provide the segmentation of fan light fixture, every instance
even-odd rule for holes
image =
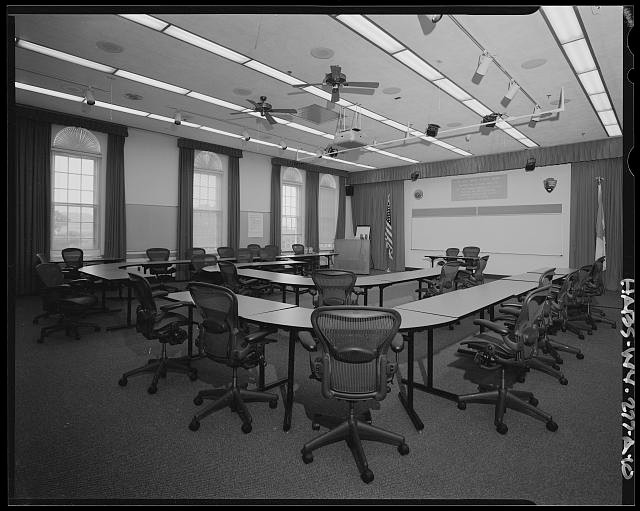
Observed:
[[[489,66],[493,59],[486,50],[479,56],[479,62],[478,66],[476,70],[476,74],[483,76],[487,73]]]
[[[88,88],[85,92],[84,96],[86,103],[86,104],[90,106],[95,105],[95,98],[91,89],[92,88]]]
[[[542,109],[540,105],[535,105],[532,117],[531,118],[531,122],[534,123],[535,123],[539,121],[541,117],[540,117],[539,113]]]
[[[520,88],[519,84],[514,80],[512,78],[509,83],[508,89],[505,95],[505,99],[512,100]]]

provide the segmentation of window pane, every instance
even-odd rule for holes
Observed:
[[[93,238],[93,224],[91,223],[83,222],[81,225],[81,234],[83,238]]]
[[[94,216],[94,208],[86,207],[82,207],[81,209],[81,213],[82,217],[81,218],[83,222],[93,222]]]
[[[68,185],[70,189],[80,190],[81,186],[81,176],[76,174],[69,174]]]
[[[59,172],[55,172],[54,185],[57,188],[66,188],[68,185],[68,174],[66,173]]]
[[[83,204],[92,204],[93,202],[93,191],[81,191],[81,201],[79,201]]]
[[[82,158],[82,173],[86,175],[93,175],[94,167],[94,160],[92,159],[88,159],[84,158],[83,160]]]
[[[73,203],[80,203],[81,201],[81,192],[78,190],[69,190],[68,195],[68,202]]]
[[[79,238],[80,236],[80,222],[69,222],[68,225],[68,235],[70,238],[73,237]]]
[[[54,162],[54,168],[56,171],[67,172],[68,170],[68,157],[63,155],[55,155]]]
[[[64,189],[60,189],[56,188],[54,191],[54,202],[67,202],[67,191]]]
[[[69,172],[72,173],[80,173],[81,171],[81,159],[76,157],[69,157]]]
[[[68,215],[69,221],[74,222],[79,222],[81,219],[81,207],[69,206],[68,211]]]
[[[82,175],[82,190],[89,191],[93,191],[94,187],[94,181],[93,176]]]

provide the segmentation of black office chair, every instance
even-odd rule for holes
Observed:
[[[280,248],[278,245],[270,244],[269,244],[264,246],[264,248],[274,253],[275,257],[276,256],[280,255],[281,251],[280,252]]]
[[[451,247],[445,250],[446,258],[436,259],[436,264],[442,266],[447,262],[449,261],[453,261],[457,260],[457,257],[460,251],[459,248]]]
[[[258,279],[245,278],[238,275],[236,266],[232,263],[227,261],[218,261],[218,265],[222,279],[222,285],[237,294],[252,296],[257,297],[267,293],[270,286],[262,281]]]
[[[217,248],[218,256],[221,258],[236,258],[235,251],[232,247],[224,246],[223,247],[219,247]]]
[[[260,256],[260,252],[261,248],[259,244],[248,244],[247,247],[250,251],[252,256],[252,258],[259,258]]]
[[[172,359],[167,356],[167,344],[174,345],[181,344],[187,339],[188,335],[181,327],[188,325],[187,317],[171,311],[187,305],[181,302],[164,305],[158,308],[152,295],[152,289],[146,278],[137,274],[129,273],[130,283],[133,287],[136,296],[139,301],[136,311],[136,330],[144,335],[149,340],[157,339],[162,345],[162,351],[159,359],[150,359],[146,365],[124,373],[118,382],[119,386],[126,386],[129,377],[143,373],[153,373],[153,379],[147,390],[149,394],[155,394],[157,390],[157,384],[160,377],[165,377],[168,371],[186,373],[192,381],[197,380],[197,370],[190,367],[189,362],[179,359]]]
[[[581,304],[577,302],[575,295],[575,291],[579,277],[578,271],[566,276],[560,286],[554,286],[553,300],[551,302],[550,312],[552,319],[550,330],[555,330],[559,328],[564,332],[568,331],[577,335],[580,340],[584,340],[584,329],[590,332],[590,325],[582,325],[573,320],[576,316],[574,311],[581,308]]]
[[[425,280],[426,286],[415,290],[418,292],[418,299],[426,298],[452,291],[456,289],[456,277],[459,271],[460,261],[455,260],[445,263],[442,268],[441,273],[437,281],[431,280]],[[419,295],[424,294],[424,297]]]
[[[250,249],[246,248],[239,248],[237,254],[236,258],[236,262],[241,263],[253,262],[253,255]]]
[[[203,269],[206,267],[214,266],[218,264],[218,259],[216,255],[212,254],[199,254],[191,257],[191,266],[193,269],[190,279],[191,281],[211,283],[221,285],[222,283],[222,278],[219,271],[210,271]]]
[[[292,248],[294,255],[304,254],[305,253],[305,249],[304,245],[300,244],[292,244]]]
[[[178,291],[178,288],[166,284],[167,279],[172,279],[176,272],[176,268],[170,264],[164,265],[152,265],[148,267],[149,273],[157,279],[158,284],[155,289],[162,289],[168,292],[174,292]],[[146,255],[150,261],[168,261],[170,254],[169,249],[165,248],[155,247],[146,250]]]
[[[614,330],[616,327],[616,322],[607,318],[605,313],[600,309],[592,305],[594,297],[604,294],[603,267],[606,256],[602,256],[595,261],[592,266],[588,278],[583,281],[578,293],[585,309],[585,318],[592,327],[593,330],[597,330],[597,323],[604,323],[609,324]]]
[[[478,263],[477,257],[479,256],[480,248],[476,246],[465,246],[462,250],[461,264],[466,267],[466,270],[471,271],[475,271]]]
[[[74,279],[82,278],[78,270],[83,266],[83,250],[79,248],[69,247],[62,249],[61,254],[65,264],[62,268],[63,273],[67,278]]]
[[[473,271],[465,270],[460,269],[456,275],[455,284],[456,289],[471,287],[483,284],[484,282],[484,271],[488,262],[489,255],[486,255],[478,260],[476,267]]]
[[[58,322],[54,325],[42,328],[37,342],[42,343],[45,337],[56,331],[64,330],[68,337],[73,331],[76,341],[80,339],[78,328],[83,327],[93,328],[94,331],[99,331],[101,326],[81,320],[98,305],[98,298],[90,292],[91,282],[87,279],[66,280],[60,267],[55,263],[43,263],[36,266],[35,270],[41,284],[41,292],[43,308],[50,316],[54,315],[58,317]]]
[[[229,388],[200,391],[194,399],[194,404],[200,406],[205,398],[216,400],[193,418],[189,425],[190,430],[195,431],[199,429],[201,420],[215,411],[228,407],[239,415],[242,421],[242,432],[249,433],[252,429],[252,418],[245,403],[258,401],[267,402],[272,409],[277,407],[278,395],[262,391],[264,383],[264,369],[265,363],[264,352],[265,344],[276,341],[266,337],[278,330],[274,328],[246,333],[239,323],[237,298],[235,293],[224,287],[203,283],[190,283],[187,287],[202,318],[202,322],[199,326],[198,344],[209,359],[226,365],[232,369],[232,380]],[[250,369],[259,366],[260,374],[260,390],[248,390],[238,386],[238,368]]]
[[[261,261],[275,261],[278,259],[275,257],[279,254],[277,252],[273,247],[272,245],[270,249],[268,245],[267,247],[261,248],[259,251],[259,256]]]
[[[41,264],[48,263],[49,261],[47,256],[43,253],[36,253],[32,261],[32,267],[34,274],[42,286],[43,284],[39,279],[36,271],[36,267]],[[38,324],[39,320],[43,318],[47,318],[53,313],[50,311],[45,309],[43,313],[36,315],[33,320],[32,319],[33,324]]]
[[[506,409],[510,408],[519,411],[524,411],[544,421],[548,430],[555,432],[558,428],[551,415],[537,408],[538,401],[531,392],[508,389],[505,384],[505,368],[514,368],[520,373],[523,367],[522,361],[528,358],[539,338],[540,321],[549,290],[549,285],[532,291],[526,297],[513,330],[500,324],[482,319],[474,319],[474,324],[482,326],[498,334],[499,337],[486,334],[478,334],[471,339],[460,344],[471,349],[459,348],[460,353],[474,356],[474,360],[480,367],[490,370],[500,370],[500,383],[496,385],[480,386],[479,392],[458,396],[458,409],[465,410],[467,403],[495,403],[495,412],[494,423],[499,434],[507,434],[508,428],[503,420]]]
[[[397,362],[388,359],[389,347],[396,353],[403,349],[403,338],[397,334],[401,319],[397,310],[376,307],[331,306],[315,308],[311,315],[311,320],[318,342],[322,347],[323,355],[321,363],[317,368],[322,394],[325,398],[342,400],[348,402],[348,415],[340,424],[305,444],[301,450],[303,462],[308,463],[313,462],[313,451],[323,446],[345,440],[352,452],[363,481],[368,484],[375,478],[368,466],[361,440],[367,440],[387,443],[397,446],[400,455],[408,454],[409,449],[403,436],[372,425],[359,419],[356,414],[356,403],[373,399],[380,401],[384,399],[389,391],[388,378],[397,371]],[[311,336],[299,338],[308,351],[316,351],[316,343]]]

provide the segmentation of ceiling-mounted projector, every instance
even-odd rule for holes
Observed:
[[[334,140],[335,144],[348,149],[362,147],[367,145],[363,134],[359,128],[353,128],[346,130],[342,131],[338,131],[334,136]]]

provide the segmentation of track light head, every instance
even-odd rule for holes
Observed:
[[[95,98],[91,89],[92,88],[88,88],[85,92],[84,96],[85,98],[86,104],[91,106],[95,104]]]
[[[479,62],[478,66],[476,70],[476,74],[483,76],[487,73],[489,66],[493,59],[485,49],[479,58]]]
[[[431,22],[435,24],[436,23],[441,20],[443,15],[441,14],[433,14],[435,15],[430,15],[430,18]]]
[[[514,80],[512,78],[509,83],[508,89],[505,95],[505,98],[511,101],[520,88],[519,84]]]
[[[440,126],[436,124],[428,124],[428,125],[425,132],[427,136],[436,138],[435,137],[437,136],[438,132]]]
[[[539,121],[541,117],[539,115],[543,108],[539,105],[535,105],[533,113],[530,121],[531,123],[535,123]]]
[[[248,142],[251,138],[251,137],[248,132],[249,131],[244,130],[242,133],[242,136],[244,140]]]
[[[280,145],[281,149],[286,150],[287,148],[287,144],[285,140],[284,139],[280,141]]]
[[[181,125],[182,121],[182,117],[181,112],[176,112],[174,118],[174,124],[177,125]]]

